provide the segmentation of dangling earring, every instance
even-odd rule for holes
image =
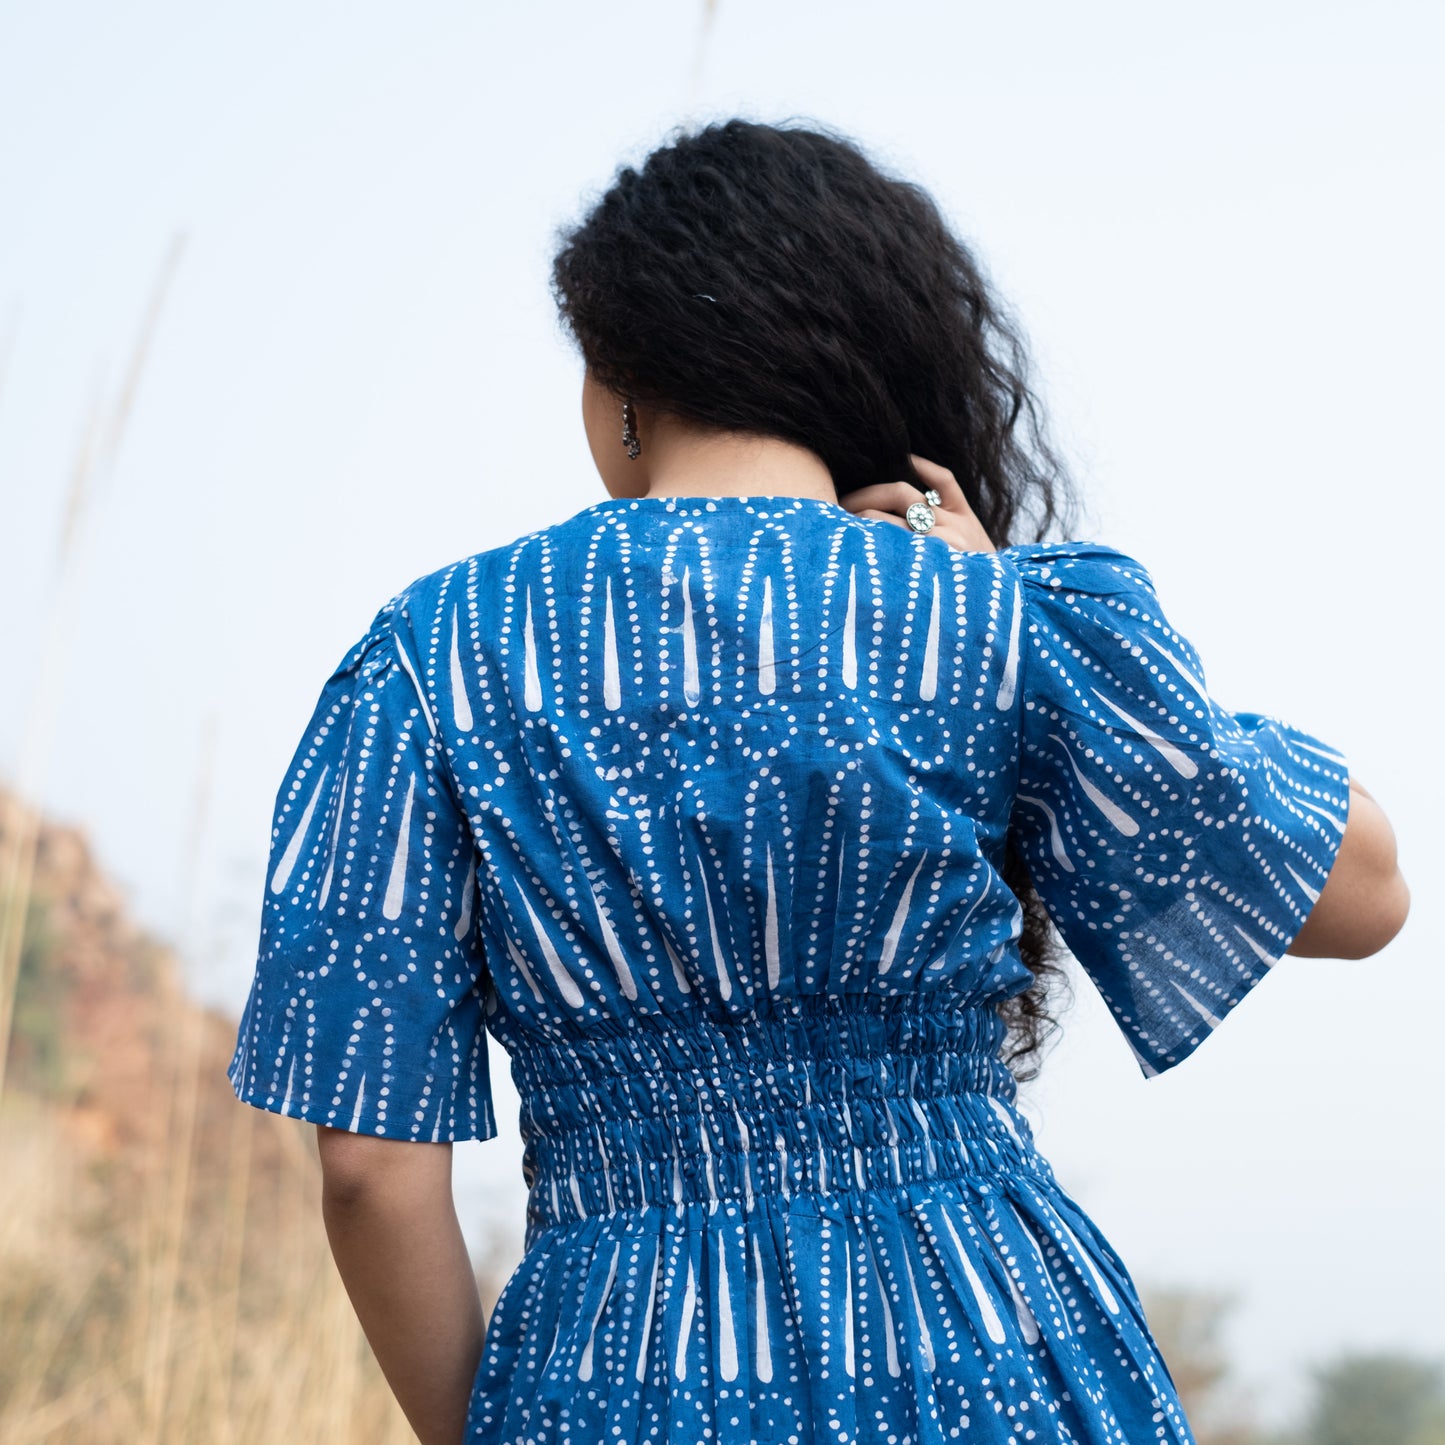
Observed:
[[[636,459],[640,454],[641,448],[636,429],[636,420],[634,407],[630,400],[624,400],[622,412],[623,418],[622,439],[627,455],[630,459]]]

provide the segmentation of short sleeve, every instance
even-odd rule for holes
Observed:
[[[474,852],[468,822],[456,803],[432,717],[418,687],[401,606],[397,600],[381,610],[365,637],[328,680],[277,798],[265,892],[258,962],[228,1076],[239,1098],[260,1108],[351,1132],[427,1141],[482,1139],[495,1135],[482,1005],[489,978],[475,910]]]
[[[1024,635],[1020,651],[1021,741],[1019,780],[1011,825],[1035,885],[1066,944],[1101,992],[1146,1074],[1160,1073],[1188,1056],[1267,973],[1295,939],[1332,868],[1349,814],[1348,768],[1336,750],[1275,718],[1224,709],[1210,697],[1196,650],[1166,622],[1148,573],[1135,561],[1102,545],[1054,544],[1006,549],[1018,572]]]

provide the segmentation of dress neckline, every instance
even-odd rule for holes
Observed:
[[[683,494],[631,497],[608,497],[579,509],[574,516],[584,516],[615,508],[621,509],[656,510],[685,513],[735,511],[740,509],[762,516],[789,515],[808,508],[824,509],[841,517],[853,518],[854,514],[836,502],[810,496],[766,493],[713,495]]]

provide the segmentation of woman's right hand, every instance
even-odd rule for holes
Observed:
[[[910,460],[918,477],[939,494],[942,503],[934,509],[937,519],[933,529],[925,535],[938,537],[960,551],[995,552],[997,548],[974,513],[953,473],[945,467],[911,453]],[[887,521],[910,530],[904,516],[908,506],[922,500],[922,493],[908,481],[867,485],[840,498],[840,504],[855,515]]]

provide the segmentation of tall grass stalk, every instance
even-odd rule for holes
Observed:
[[[219,1258],[219,1270],[216,1330],[219,1413],[218,1445],[234,1445],[237,1437],[233,1417],[238,1316],[247,1221],[255,1109],[236,1108],[229,1137],[222,1248]]]
[[[146,1335],[143,1371],[143,1445],[160,1445],[167,1399],[187,1396],[173,1387],[173,1339],[177,1305],[176,1294],[185,1244],[199,1078],[202,1014],[192,1007],[179,1014],[177,1047],[166,1082],[171,1096],[167,1110],[172,1147],[165,1152],[165,1169],[157,1171],[157,1191],[160,1197],[160,1229],[151,1264],[152,1321]]]
[[[174,1145],[167,1155],[169,1165],[164,1182],[162,1256],[156,1278],[155,1325],[148,1335],[145,1371],[145,1416],[144,1445],[159,1445],[165,1401],[179,1393],[184,1397],[198,1363],[193,1352],[182,1355],[183,1378],[172,1383],[170,1355],[190,1193],[193,1148],[201,1080],[203,1015],[197,1008],[178,1009],[179,1027],[174,1071],[168,1079],[170,1096],[167,1105]],[[201,945],[201,921],[204,915],[204,861],[214,769],[214,721],[209,719],[204,734],[184,863],[187,876],[183,894],[189,903],[188,955],[194,959]]]
[[[11,360],[14,353],[19,330],[19,306],[17,302],[12,304],[7,313],[4,330],[0,334],[0,413],[3,413],[4,404]]]
[[[717,0],[702,0],[699,28],[690,72],[684,111],[686,117],[694,117],[701,101],[706,65],[706,59],[716,17]]]
[[[16,782],[17,790],[29,807],[22,825],[15,830],[0,864],[0,1101],[5,1095],[18,968],[25,920],[29,912],[38,816],[34,806],[42,796],[61,697],[69,639],[70,611],[83,574],[85,524],[96,489],[113,472],[157,332],[165,302],[184,249],[184,233],[175,236],[163,261],[114,403],[106,407],[101,387],[93,398],[69,481],[63,516],[57,578],[43,636],[38,676],[27,700]]]

